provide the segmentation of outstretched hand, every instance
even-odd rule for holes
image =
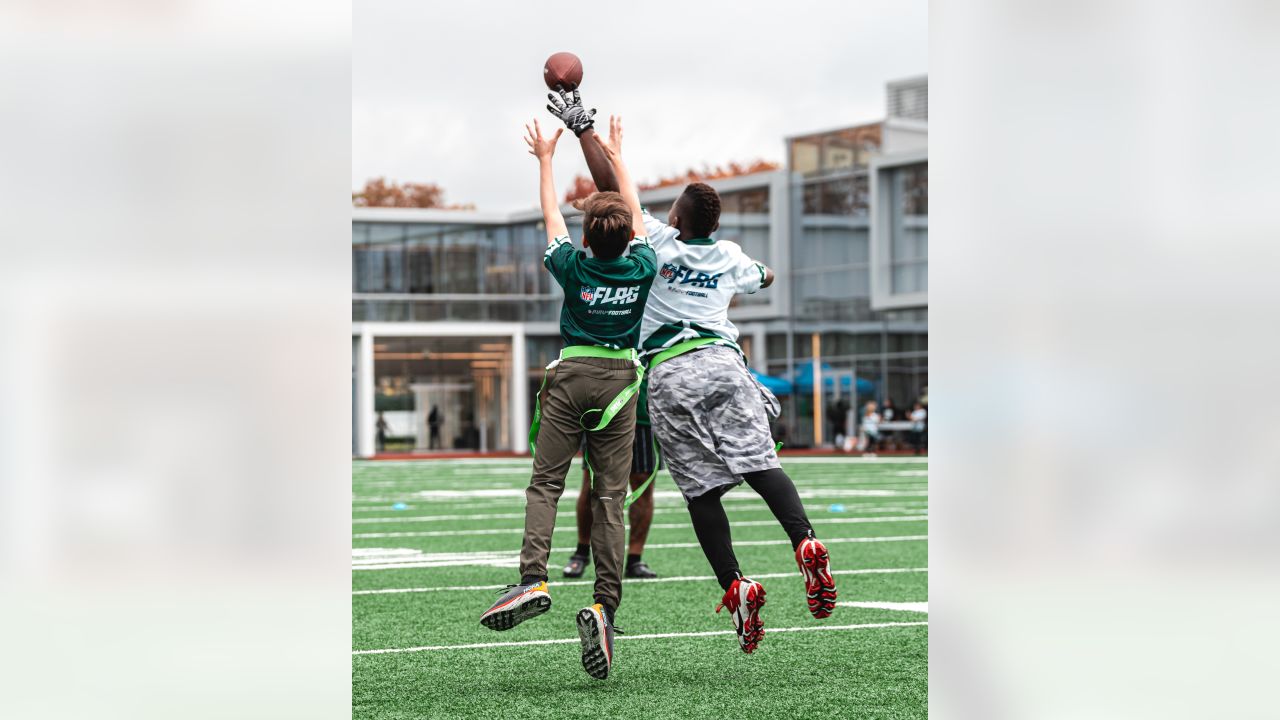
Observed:
[[[562,89],[557,89],[558,97],[552,93],[548,93],[549,103],[546,107],[552,114],[564,122],[567,128],[573,131],[579,137],[587,130],[593,128],[596,111],[594,108],[588,111],[582,105],[580,94],[577,89],[573,90],[571,95]]]
[[[529,153],[540,159],[549,159],[553,156],[556,144],[564,129],[557,129],[554,135],[548,139],[542,135],[538,121],[534,118],[532,128],[526,123],[527,136],[523,139],[530,148]]]
[[[620,116],[610,116],[610,120],[609,137],[607,141],[597,133],[594,136],[596,141],[601,147],[610,160],[615,160],[621,156],[623,132],[622,124],[622,120]]]

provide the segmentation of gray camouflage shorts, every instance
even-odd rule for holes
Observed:
[[[673,479],[687,500],[714,489],[741,483],[743,473],[780,467],[770,429],[769,417],[777,417],[780,407],[777,398],[750,374],[740,354],[732,348],[712,345],[675,357],[658,365],[649,376],[648,407],[652,426]]]

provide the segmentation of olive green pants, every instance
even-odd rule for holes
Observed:
[[[621,600],[621,581],[625,547],[625,534],[622,506],[628,491],[635,426],[636,397],[632,398],[603,430],[587,433],[579,422],[584,411],[601,409],[636,379],[636,366],[629,360],[585,357],[562,360],[549,371],[540,399],[542,414],[531,482],[526,492],[525,532],[520,559],[521,576],[545,578],[559,499],[564,490],[566,475],[586,433],[587,455],[595,476],[590,498],[593,515],[591,547],[596,563],[595,600],[616,609]]]

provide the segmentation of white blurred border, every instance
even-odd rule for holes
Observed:
[[[1280,581],[1274,556],[1280,517],[1280,459],[1272,449],[1280,426],[1277,384],[1280,242],[1280,147],[1273,138],[1280,116],[1274,69],[1280,66],[1280,6],[1269,2],[936,2],[931,3],[931,488],[931,714],[939,718],[1263,717],[1272,715],[1269,678],[1280,624],[1271,611]]]
[[[0,7],[0,204],[5,222],[0,279],[0,628],[5,640],[0,716],[31,718],[346,717],[350,709],[349,478],[350,443],[349,326],[350,7],[345,3],[199,2],[18,2]]]

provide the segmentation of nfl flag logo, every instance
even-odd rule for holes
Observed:
[[[580,293],[581,300],[585,302],[591,302],[594,296],[594,288],[586,286],[582,286]]]

